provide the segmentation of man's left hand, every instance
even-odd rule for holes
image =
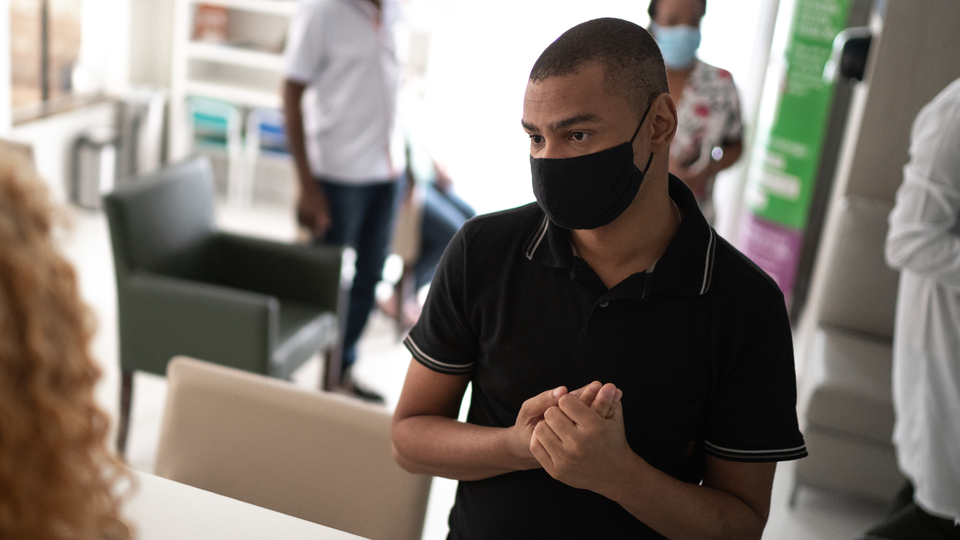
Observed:
[[[602,415],[573,395],[564,395],[558,405],[547,410],[535,429],[531,441],[531,451],[543,467],[552,477],[573,487],[599,492],[608,486],[612,486],[622,480],[618,465],[625,463],[626,457],[633,454],[625,436],[622,406],[618,399],[612,403],[610,409],[613,415]]]

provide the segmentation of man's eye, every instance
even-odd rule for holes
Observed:
[[[578,141],[582,141],[584,137],[584,133],[582,132],[573,132],[571,136],[574,140]]]
[[[534,135],[530,135],[530,139],[532,143],[536,144],[540,144],[543,140],[542,136],[533,134]]]

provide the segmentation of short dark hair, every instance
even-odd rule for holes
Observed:
[[[648,31],[632,22],[613,18],[601,18],[582,23],[566,31],[544,50],[532,68],[529,79],[533,82],[539,82],[549,77],[567,75],[575,72],[585,62],[596,61],[604,66],[606,80],[613,90],[626,98],[633,106],[638,117],[656,97],[669,91],[663,59],[658,46]]]
[[[652,23],[656,17],[657,6],[660,0],[651,0],[648,6],[648,13]],[[699,0],[702,8],[701,17],[705,14],[706,10],[706,0]]]

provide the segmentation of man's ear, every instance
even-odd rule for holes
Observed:
[[[678,121],[676,104],[671,95],[667,93],[663,93],[658,96],[651,105],[651,109],[653,134],[651,140],[652,145],[651,150],[654,153],[667,152],[672,141],[676,133]]]

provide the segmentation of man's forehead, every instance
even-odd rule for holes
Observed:
[[[554,124],[559,123],[568,124],[574,119],[584,122],[601,120],[613,110],[621,110],[628,105],[624,98],[610,89],[605,83],[589,73],[580,72],[575,74],[548,77],[540,81],[529,81],[525,93],[523,108],[523,119],[525,123],[535,124],[546,123]]]

